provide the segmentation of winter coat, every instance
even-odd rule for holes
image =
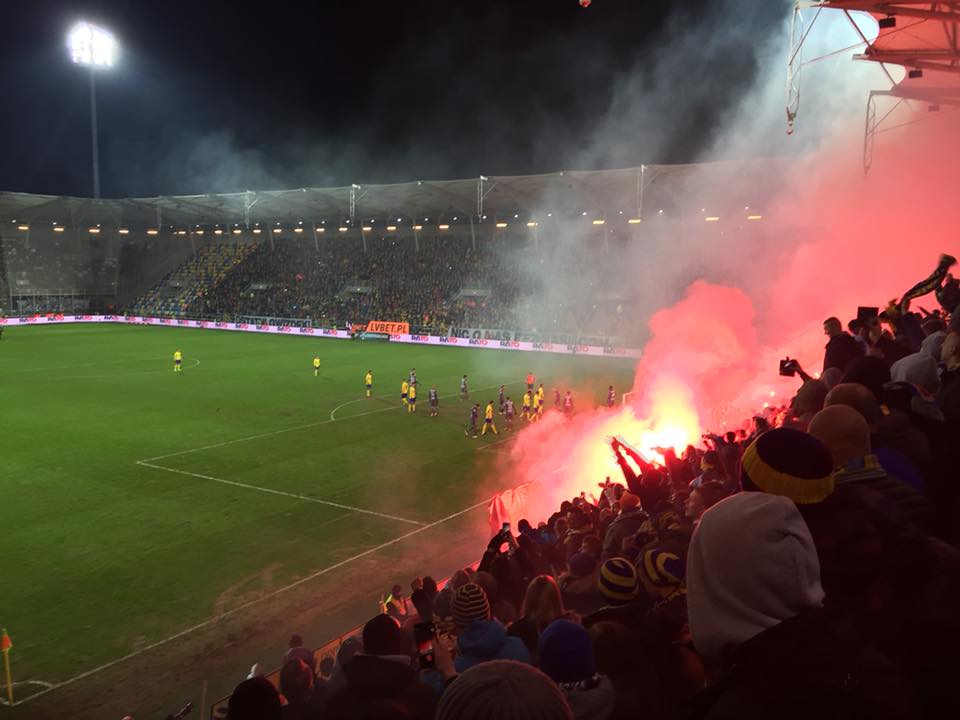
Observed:
[[[863,348],[848,333],[840,333],[830,338],[826,346],[823,367],[824,372],[831,367],[837,367],[843,372],[851,361],[863,354]]]
[[[622,541],[640,529],[647,517],[640,508],[620,513],[607,530],[604,537],[602,552],[602,556],[604,560],[621,555]]]
[[[883,497],[885,501],[897,508],[904,518],[913,523],[919,528],[928,533],[934,532],[936,515],[935,510],[927,498],[897,478],[889,476],[874,455],[868,455],[862,458],[849,462],[835,473],[836,484],[853,484],[870,489]]]
[[[323,714],[324,720],[352,720],[357,717],[362,717],[393,704],[403,706],[408,713],[405,717],[421,720],[433,720],[438,700],[437,692],[421,682],[417,671],[406,658],[357,654],[344,670],[346,686],[332,695]]]
[[[821,609],[812,609],[760,633],[733,650],[728,659],[726,670],[717,681],[694,699],[691,720],[810,720],[898,720],[916,717],[915,699],[909,684],[891,659],[879,651],[844,618]]]
[[[513,660],[527,663],[531,662],[530,655],[521,638],[508,636],[506,627],[497,620],[475,620],[462,631],[457,639],[457,656],[455,660],[455,669],[461,673],[473,666],[491,660]]]
[[[614,687],[611,681],[608,677],[598,674],[589,680],[575,683],[564,683],[559,686],[570,706],[575,720],[606,720],[613,714],[616,703],[616,695]]]

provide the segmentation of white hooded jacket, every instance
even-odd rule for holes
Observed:
[[[809,529],[793,502],[785,497],[759,492],[743,492],[723,500],[705,512],[692,537],[687,562],[687,600],[690,631],[695,648],[708,665],[721,664],[727,652],[763,631],[799,614],[804,609],[821,606],[824,598],[817,554]]]

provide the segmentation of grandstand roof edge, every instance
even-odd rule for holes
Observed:
[[[293,216],[306,220],[343,220],[348,216],[352,205],[360,215],[474,213],[477,208],[478,184],[482,176],[449,180],[416,180],[407,182],[328,187],[311,187],[184,195],[166,195],[95,199],[76,196],[43,195],[13,191],[0,191],[0,219],[85,223],[100,222],[197,224],[231,221],[263,222]],[[484,212],[500,213],[521,211],[538,206],[545,196],[555,203],[569,200],[610,206],[622,204],[637,182],[631,178],[645,174],[660,183],[674,175],[681,179],[693,170],[748,166],[776,162],[777,158],[755,158],[739,161],[725,160],[680,164],[656,164],[599,170],[564,170],[528,175],[484,175]]]

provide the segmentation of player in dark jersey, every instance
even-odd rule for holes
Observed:
[[[614,388],[611,384],[608,389],[607,400],[607,407],[611,408],[615,407],[616,401],[616,396]]]
[[[436,417],[439,415],[439,411],[438,407],[439,403],[439,397],[435,385],[430,388],[428,396],[430,409],[430,417]]]
[[[554,403],[555,409],[561,410],[563,406],[563,401],[559,389],[555,389],[554,394]]]
[[[408,381],[410,385],[417,385],[417,380],[415,368],[412,368],[409,374]]]
[[[505,386],[501,384],[499,387],[498,398],[498,402],[499,412],[501,415],[504,413],[505,403]]]
[[[474,438],[478,438],[477,424],[479,419],[481,408],[479,402],[471,407],[470,420],[470,427],[464,430],[465,435],[470,435]]]
[[[513,422],[515,411],[514,403],[510,397],[507,397],[504,404],[505,425],[507,430],[513,430]]]

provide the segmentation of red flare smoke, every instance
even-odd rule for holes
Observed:
[[[960,225],[960,204],[953,199],[960,182],[960,165],[956,164],[960,143],[951,122],[928,123],[922,132],[910,127],[876,145],[873,173],[864,180],[855,154],[862,139],[851,129],[784,178],[782,191],[765,216],[767,242],[791,243],[795,249],[775,267],[757,267],[742,288],[716,285],[704,280],[693,282],[679,302],[654,314],[649,322],[651,337],[637,366],[631,404],[616,410],[589,410],[569,419],[550,412],[541,422],[522,430],[512,450],[507,471],[518,481],[535,481],[528,503],[515,511],[533,521],[545,519],[563,499],[596,492],[606,475],[619,482],[622,478],[609,447],[609,437],[619,435],[653,459],[658,446],[680,449],[699,442],[701,431],[734,429],[770,404],[788,399],[800,385],[796,379],[778,377],[777,362],[786,355],[798,358],[809,373],[818,375],[823,351],[822,320],[834,314],[844,322],[855,315],[858,305],[884,305],[933,269],[941,252],[957,253],[956,230]],[[929,297],[914,304],[932,309],[936,301]],[[746,268],[754,260],[744,252]],[[738,251],[734,240],[730,252]]]

